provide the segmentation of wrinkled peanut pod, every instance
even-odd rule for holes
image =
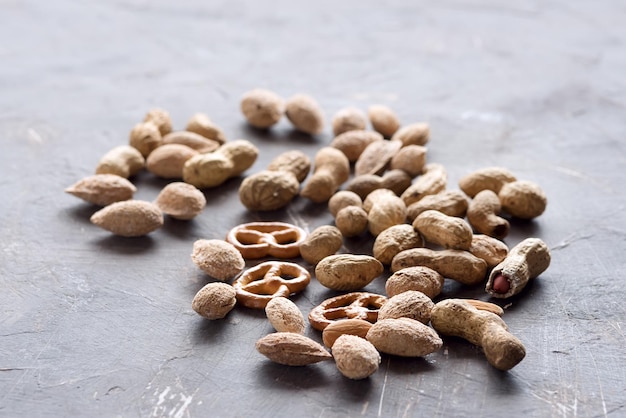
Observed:
[[[331,143],[330,146],[338,149],[344,153],[350,162],[355,162],[369,145],[374,142],[383,140],[383,136],[377,132],[361,130],[350,130],[335,137]]]
[[[428,123],[414,123],[405,126],[401,128],[392,136],[391,140],[396,140],[402,142],[403,146],[414,145],[418,145],[422,146],[426,144],[429,140],[430,131]]]
[[[355,176],[359,176],[365,174],[382,174],[389,164],[391,160],[397,153],[400,149],[402,145],[399,141],[395,141],[382,140],[384,141],[376,141],[367,146],[367,147],[361,154],[355,164],[354,167]]]
[[[350,335],[343,335],[338,338],[333,346],[333,355],[337,368],[345,377],[356,380],[364,379],[376,372],[381,361],[380,355],[375,347],[367,340],[358,336]]]
[[[439,193],[425,196],[417,202],[410,204],[407,208],[407,218],[411,223],[421,213],[427,210],[437,210],[449,216],[465,217],[468,206],[468,200],[466,196],[463,192],[456,190],[445,190]]]
[[[199,152],[185,145],[172,143],[162,145],[151,152],[146,161],[146,167],[148,171],[161,178],[174,179],[179,179],[183,177],[183,169],[185,162],[194,156],[199,154]]]
[[[197,113],[191,117],[186,126],[186,131],[199,135],[212,141],[216,141],[219,145],[224,144],[227,140],[225,135],[221,129],[211,121],[207,114]]]
[[[321,133],[324,127],[324,115],[318,103],[310,96],[302,94],[296,94],[286,101],[286,109],[285,113],[288,119],[294,126],[298,130],[305,133],[313,135]]]
[[[549,248],[541,239],[535,238],[528,238],[523,241],[511,249],[505,259],[493,269],[489,276],[486,286],[486,291],[494,297],[501,298],[507,298],[519,293],[527,284],[529,280],[536,277],[546,270],[549,266],[551,259]]]
[[[200,315],[210,320],[222,319],[233,309],[236,303],[236,291],[231,285],[224,283],[214,282],[206,285],[196,294],[192,302],[192,309]]]
[[[427,210],[419,215],[414,221],[412,225],[424,238],[428,242],[448,248],[463,250],[468,250],[471,245],[473,235],[472,230],[468,223],[461,218],[449,216],[434,210]]]
[[[398,169],[402,170],[412,177],[415,177],[423,172],[426,161],[426,156],[427,148],[419,145],[407,145],[399,150],[392,158],[390,164],[390,169]]]
[[[269,90],[256,88],[250,91],[246,92],[242,98],[240,107],[244,116],[251,125],[257,128],[263,129],[268,128],[277,123],[285,112],[285,105],[283,99],[273,92]]]
[[[172,131],[172,121],[169,112],[163,109],[158,108],[154,108],[147,112],[144,118],[144,122],[153,122],[157,127],[162,137],[168,134]]]
[[[436,271],[430,268],[423,266],[415,266],[400,269],[391,275],[387,280],[385,286],[385,290],[388,296],[391,297],[410,290],[420,291],[432,299],[440,294],[444,283],[444,277]]]
[[[502,239],[507,236],[510,228],[508,221],[498,215],[501,210],[501,204],[497,194],[489,189],[486,189],[479,192],[469,204],[467,212],[467,217],[470,224],[476,232],[500,239]]]
[[[182,220],[190,220],[200,214],[206,205],[206,199],[203,193],[192,185],[182,182],[173,182],[163,188],[157,197],[154,203],[166,214],[174,218]]]
[[[483,259],[487,264],[490,269],[494,267],[505,259],[508,253],[508,248],[506,244],[498,239],[482,234],[475,234],[472,239],[472,243],[469,249],[470,252],[477,257]]]
[[[424,173],[415,180],[412,185],[403,192],[401,196],[407,206],[408,206],[420,200],[426,196],[436,194],[442,191],[446,188],[447,180],[447,173],[445,169],[441,164],[432,163],[425,166]]]
[[[365,115],[361,110],[353,107],[348,107],[340,110],[335,113],[332,119],[332,126],[334,135],[337,136],[345,132],[353,130],[365,130],[367,122]]]
[[[459,180],[459,186],[462,191],[472,198],[482,190],[491,190],[496,193],[498,193],[504,184],[516,181],[516,177],[507,169],[500,167],[489,167],[480,169],[466,175]]]
[[[528,181],[515,181],[504,185],[499,192],[498,196],[504,210],[513,216],[522,219],[531,219],[540,215],[545,211],[547,204],[547,197],[543,190],[535,183]]]
[[[373,247],[373,256],[385,265],[389,265],[395,255],[402,251],[413,248],[424,247],[424,241],[422,237],[411,225],[405,224],[399,224],[390,227],[382,231],[376,238]]]
[[[301,151],[297,150],[290,150],[280,154],[271,161],[267,168],[269,171],[287,171],[292,173],[301,184],[308,175],[311,168],[311,161],[309,157]]]
[[[454,280],[466,285],[474,285],[482,282],[485,278],[487,271],[487,265],[485,261],[464,250],[445,250],[437,251],[426,248],[416,248],[399,252],[393,259],[391,265],[391,271],[396,272],[406,267],[421,266],[428,267],[436,271],[446,278]]]
[[[371,327],[365,338],[372,343],[378,351],[388,354],[406,357],[421,357],[434,352],[440,349],[443,343],[441,339],[433,329],[416,320],[408,318],[399,318],[395,319],[386,319],[378,321]]]
[[[229,141],[214,152],[205,154],[199,154],[187,160],[183,168],[183,177],[184,181],[191,184],[200,189],[214,187],[221,185],[229,178],[238,176],[250,167],[255,161],[258,155],[258,148],[248,141],[244,140]]]
[[[328,206],[330,212],[335,218],[339,211],[344,208],[349,206],[353,206],[362,207],[362,199],[355,193],[347,190],[343,190],[336,193],[329,199]]]
[[[141,153],[135,148],[129,145],[124,145],[113,148],[109,151],[101,158],[95,171],[96,174],[114,174],[126,178],[132,176],[144,168],[145,164],[145,160]]]
[[[315,265],[325,257],[335,254],[341,247],[343,243],[343,237],[340,231],[337,227],[329,225],[323,225],[312,231],[304,240],[300,245],[300,254],[304,260],[310,264]]]
[[[129,137],[129,144],[138,150],[144,158],[148,157],[150,153],[162,144],[162,136],[157,125],[150,121],[148,122],[143,122],[135,125],[131,131]]]
[[[384,195],[372,200],[372,204],[368,211],[368,229],[373,236],[376,236],[388,228],[395,225],[404,224],[406,217],[406,207],[402,199],[391,192],[390,194]],[[367,206],[364,202],[364,207],[368,207]],[[381,190],[388,190],[386,189],[378,189]]]
[[[373,257],[366,255],[344,254],[337,254],[326,257],[319,262],[315,269],[315,274],[319,283],[330,289],[349,292],[361,289],[370,283],[383,272],[383,265]]]
[[[400,318],[404,317],[413,319],[425,324],[430,321],[431,313],[434,304],[430,298],[422,292],[413,290],[409,290],[389,298],[379,310],[378,321],[391,318]]]
[[[184,145],[195,150],[200,153],[206,153],[215,151],[221,144],[218,140],[210,139],[197,133],[185,131],[176,131],[168,134],[163,137],[162,145],[175,144]]]
[[[269,211],[282,208],[289,204],[298,193],[300,185],[296,178],[291,172],[283,171],[275,171],[263,170],[245,178],[240,185],[239,192],[239,197],[242,204],[250,211]]]
[[[337,214],[335,219],[335,223],[337,227],[341,232],[344,237],[354,237],[360,235],[366,231],[368,226],[368,214],[361,206],[348,206],[341,209]]]
[[[327,202],[339,187],[343,183],[348,180],[350,173],[350,165],[348,159],[342,152],[335,148],[329,147],[324,147],[317,152],[314,162],[314,173],[305,184],[300,193],[300,195],[309,199],[316,203]]]
[[[525,348],[521,341],[510,333],[504,321],[497,315],[491,312],[478,309],[468,302],[461,299],[446,299],[436,304],[431,313],[431,325],[441,334],[463,338],[483,349],[489,363],[498,369],[504,371],[509,370],[519,363],[525,356]]]
[[[394,192],[394,194],[399,195],[411,185],[412,179],[407,173],[401,170],[389,170],[382,177],[374,174],[364,174],[356,176],[345,186],[345,190],[353,192],[360,196],[361,199],[365,199],[369,194],[375,190],[382,189],[388,189]]]
[[[368,108],[368,116],[374,130],[378,132],[387,138],[391,137],[400,127],[399,119],[393,110],[387,106],[381,105],[373,105]]]

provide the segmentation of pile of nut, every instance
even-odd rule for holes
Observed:
[[[261,338],[256,345],[258,351],[276,363],[297,366],[333,359],[341,373],[350,379],[363,379],[377,371],[382,354],[420,358],[442,347],[441,335],[459,336],[482,348],[489,363],[501,370],[509,370],[523,359],[526,351],[521,341],[511,334],[502,319],[503,309],[493,303],[464,299],[447,299],[434,303],[447,278],[471,287],[482,285],[490,296],[504,299],[521,293],[529,281],[548,269],[551,257],[547,245],[538,238],[527,238],[510,250],[503,241],[510,229],[508,218],[532,219],[542,214],[548,201],[538,184],[518,179],[507,168],[489,167],[469,173],[459,181],[459,190],[447,190],[447,171],[442,165],[426,162],[429,127],[425,122],[402,126],[391,108],[379,105],[370,107],[367,116],[357,108],[343,108],[332,117],[333,142],[317,151],[313,162],[300,150],[289,150],[275,157],[265,169],[244,178],[239,187],[239,200],[249,211],[272,211],[286,206],[298,197],[327,205],[336,225],[324,225],[308,233],[298,226],[280,222],[256,222],[232,227],[224,240],[200,239],[193,244],[192,261],[215,281],[202,288],[192,301],[192,309],[209,320],[223,319],[236,305],[265,310],[267,318],[277,332]],[[207,202],[201,190],[218,186],[230,178],[240,176],[253,165],[260,151],[247,140],[227,141],[222,130],[204,114],[194,114],[183,131],[173,132],[169,113],[156,108],[131,130],[129,144],[112,149],[100,161],[95,173],[70,187],[65,191],[103,208],[92,215],[91,222],[117,235],[128,237],[146,235],[163,225],[163,214],[185,221],[199,215]],[[324,129],[324,114],[314,98],[300,94],[285,100],[269,90],[256,89],[244,94],[240,109],[250,125],[267,130],[285,115],[296,129],[313,136]],[[346,293],[322,302],[307,315],[311,327],[322,332],[323,345],[305,335],[306,317],[288,297],[307,288],[312,276],[301,264],[285,261],[299,257],[314,268],[314,278],[324,287]],[[128,178],[144,168],[162,178],[175,180],[162,189],[154,203],[131,199],[136,189]],[[340,254],[344,238],[368,234],[375,238],[371,254]],[[386,268],[392,273],[385,281],[386,296],[362,291],[364,287],[383,274]],[[264,260],[246,270],[246,260]],[[366,130],[368,119],[374,130]]]

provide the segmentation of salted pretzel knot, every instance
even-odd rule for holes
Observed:
[[[291,224],[279,222],[253,222],[239,225],[231,229],[227,235],[226,240],[235,246],[241,253],[245,259],[258,259],[266,256],[270,256],[281,259],[294,258],[300,256],[300,245],[305,239],[307,234],[303,229]]]
[[[365,292],[354,292],[327,299],[319,305],[311,310],[308,317],[313,328],[322,331],[335,320],[348,319],[354,318],[366,320],[372,323],[376,323],[378,316],[378,310],[387,300],[386,296]]]
[[[233,283],[233,287],[235,288],[237,301],[243,305],[250,308],[264,308],[271,299],[275,297],[287,297],[292,294],[304,290],[310,281],[310,274],[305,268],[293,263],[270,261],[260,264],[247,270],[238,278]]]

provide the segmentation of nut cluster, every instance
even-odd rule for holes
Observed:
[[[280,222],[256,222],[232,227],[224,239],[198,239],[193,245],[191,259],[212,281],[195,294],[191,306],[200,316],[210,320],[224,319],[236,305],[263,310],[274,332],[257,340],[256,349],[273,362],[296,367],[333,359],[339,371],[349,379],[364,379],[377,372],[382,356],[423,357],[440,350],[445,341],[440,336],[459,336],[482,348],[490,365],[508,371],[525,357],[525,346],[507,330],[499,305],[481,301],[440,298],[445,280],[454,280],[464,286],[485,286],[486,294],[501,300],[522,293],[526,285],[549,267],[550,255],[547,245],[538,238],[528,238],[510,250],[502,240],[510,233],[512,218],[532,219],[544,213],[548,201],[542,189],[532,181],[520,180],[506,168],[488,167],[469,173],[458,181],[459,190],[448,190],[448,172],[443,165],[426,161],[431,129],[423,121],[402,126],[397,114],[386,105],[372,105],[366,113],[352,106],[337,110],[330,123],[335,138],[315,154],[313,161],[303,152],[294,148],[274,157],[267,168],[243,178],[238,195],[246,210],[272,212],[300,199],[327,206],[336,224],[319,226],[309,234],[301,227]],[[207,204],[203,189],[216,187],[250,169],[261,151],[248,140],[227,141],[223,131],[204,114],[194,114],[183,131],[173,132],[169,113],[156,108],[131,130],[129,144],[114,148],[102,157],[94,175],[84,178],[65,191],[103,208],[91,217],[93,223],[120,236],[144,236],[163,225],[163,213],[180,220],[194,219]],[[244,94],[239,108],[249,124],[258,129],[269,129],[286,116],[296,130],[313,136],[324,132],[325,115],[313,97],[299,93],[286,100],[270,90],[254,89]],[[157,177],[176,180],[163,188],[154,203],[132,200],[136,187],[128,180],[145,168]],[[322,301],[306,315],[288,297],[305,290],[311,280],[341,294]],[[351,254],[344,248],[344,238],[360,237],[374,241],[371,254]],[[367,292],[364,288],[377,279],[385,280],[386,296]],[[306,319],[319,336],[324,345],[307,336]],[[246,269],[246,260],[263,258],[260,263]]]
[[[131,129],[128,145],[120,145],[107,152],[100,160],[93,175],[86,177],[69,187],[65,191],[89,203],[104,207],[91,216],[92,223],[119,236],[134,237],[145,235],[161,227],[164,223],[163,214],[179,220],[191,220],[201,213],[206,205],[206,196],[200,189],[219,186],[229,178],[240,175],[253,165],[258,155],[258,149],[251,142],[244,140],[227,141],[223,131],[203,113],[196,113],[189,120],[185,130],[172,132],[172,123],[169,113],[162,109],[152,109],[146,115],[143,122],[137,124]],[[136,175],[144,169],[160,178],[171,180],[159,193],[154,202],[132,200],[137,189],[129,179]]]

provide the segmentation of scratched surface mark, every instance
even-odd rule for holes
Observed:
[[[551,1],[505,2],[486,0],[425,2],[320,1],[297,4],[285,1],[171,2],[163,0],[68,1],[0,0],[0,111],[0,416],[130,416],[179,418],[205,416],[410,417],[414,416],[461,417],[617,417],[626,415],[625,261],[626,237],[626,53],[626,8],[618,2]],[[332,140],[329,127],[315,139],[293,131],[285,120],[268,133],[247,128],[239,112],[239,99],[245,91],[262,85],[286,97],[303,91],[316,97],[328,117],[343,106],[383,103],[395,109],[403,123],[429,121],[432,131],[427,160],[446,165],[451,189],[463,174],[492,164],[507,167],[520,178],[538,182],[550,197],[547,212],[533,222],[515,222],[506,241],[510,247],[529,235],[543,238],[551,248],[553,261],[549,270],[511,301],[494,301],[507,309],[503,319],[527,347],[527,358],[510,372],[502,373],[489,366],[480,350],[461,340],[447,337],[441,350],[420,360],[383,356],[379,371],[364,382],[344,379],[331,362],[293,369],[271,363],[255,351],[254,342],[272,330],[262,312],[236,308],[224,321],[207,322],[191,311],[191,298],[209,279],[190,262],[192,243],[199,238],[221,238],[236,224],[261,220],[289,221],[309,230],[333,221],[325,206],[298,199],[288,208],[272,213],[247,213],[236,197],[241,177],[206,192],[208,208],[191,223],[167,219],[162,229],[144,238],[116,239],[88,222],[95,209],[64,193],[63,189],[92,172],[98,160],[109,148],[126,143],[130,129],[152,107],[168,108],[178,129],[197,111],[205,112],[224,129],[229,139],[246,138],[262,149],[258,160],[248,173],[260,172],[278,153],[296,147],[310,156]],[[315,282],[294,300],[304,313],[334,294]],[[143,173],[134,178],[138,199],[153,200],[166,182]],[[472,297],[489,300],[483,290],[446,282],[442,297]],[[345,239],[343,252],[371,253],[372,238]],[[364,290],[383,292],[387,272]],[[309,328],[307,335],[320,341],[320,334]]]

